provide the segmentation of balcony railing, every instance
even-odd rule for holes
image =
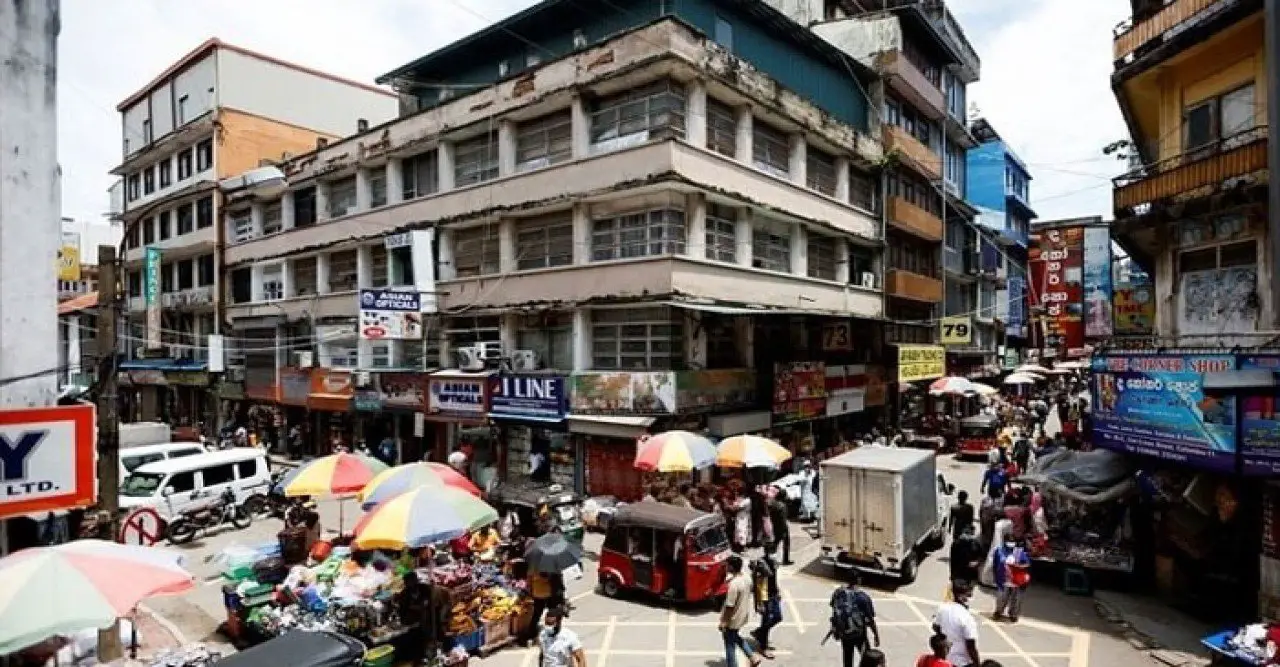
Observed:
[[[905,130],[895,125],[886,124],[882,126],[884,148],[886,152],[895,151],[899,153],[903,161],[931,181],[939,181],[942,177],[942,158]]]
[[[891,87],[930,118],[935,120],[942,119],[947,113],[945,96],[940,88],[931,81],[899,50],[881,52],[876,58],[877,68],[889,83]]]
[[[931,242],[940,242],[943,238],[943,224],[940,218],[898,196],[888,198],[888,223],[895,228]]]
[[[1217,186],[1229,179],[1253,173],[1267,168],[1267,147],[1268,131],[1265,126],[1255,128],[1124,174],[1114,179],[1113,207],[1117,216],[1126,215],[1135,206],[1157,202],[1207,186]]]
[[[1144,47],[1156,41],[1162,42],[1191,27],[1207,18],[1210,14],[1224,11],[1237,3],[1231,0],[1174,0],[1155,13],[1139,21],[1127,20],[1115,28],[1114,35],[1113,51],[1115,63],[1119,66]]]
[[[944,270],[956,275],[965,275],[966,271],[965,252],[954,248],[944,247],[943,256],[943,264]]]
[[[930,303],[940,303],[943,299],[943,284],[941,280],[899,269],[889,269],[886,273],[886,291],[889,295],[901,298]]]

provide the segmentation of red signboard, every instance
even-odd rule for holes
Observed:
[[[1037,235],[1028,254],[1028,265],[1031,279],[1030,298],[1033,305],[1035,318],[1043,324],[1042,346],[1070,357],[1079,357],[1085,355],[1083,316],[1083,227],[1044,230]]]

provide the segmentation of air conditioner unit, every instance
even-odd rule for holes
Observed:
[[[355,374],[355,383],[357,387],[366,388],[372,384],[372,380],[371,373],[364,371],[360,371]]]
[[[314,364],[314,355],[312,351],[296,351],[294,355],[297,367],[302,368],[311,368]]]
[[[480,357],[476,349],[472,347],[464,347],[454,351],[459,369],[466,371],[479,371],[485,369],[485,363],[484,359]]]
[[[476,343],[472,347],[479,358],[484,361],[496,361],[502,359],[502,347],[500,342],[494,341],[485,341]]]
[[[539,362],[537,352],[532,350],[517,350],[512,354],[511,361],[512,369],[517,372],[525,372],[538,370]]]
[[[860,285],[865,288],[872,289],[876,288],[876,275],[872,272],[862,272],[860,278]]]

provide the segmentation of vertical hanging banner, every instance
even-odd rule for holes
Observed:
[[[59,281],[76,282],[81,281],[80,242],[80,234],[73,232],[63,232],[61,243],[58,253],[57,273]]]
[[[1087,290],[1084,295],[1085,336],[1103,338],[1113,335],[1113,290],[1111,264],[1111,241],[1109,227],[1088,227],[1084,229],[1083,246],[1083,266],[1084,284]]]
[[[1032,277],[1032,294],[1044,327],[1043,348],[1062,351],[1068,357],[1084,356],[1083,303],[1083,227],[1077,227],[1042,230],[1029,252],[1028,262]]]
[[[161,301],[160,297],[162,254],[158,248],[148,247],[145,251],[144,280],[144,295],[146,310],[146,345],[148,349],[158,349],[162,346],[161,329]]]

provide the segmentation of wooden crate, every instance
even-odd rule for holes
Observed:
[[[483,622],[484,642],[479,651],[480,655],[485,656],[514,642],[517,637],[511,633],[511,618],[507,617],[499,620]]]

